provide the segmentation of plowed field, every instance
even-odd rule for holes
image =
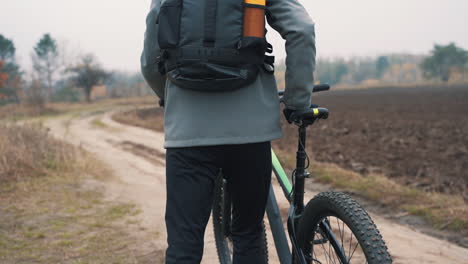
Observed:
[[[405,185],[411,185],[425,190],[453,194],[462,194],[468,201],[468,85],[447,87],[378,88],[355,90],[335,90],[314,94],[313,102],[331,110],[330,119],[314,124],[310,130],[308,147],[316,160],[334,163],[362,174],[373,173],[381,173]],[[162,108],[153,108],[133,111],[117,116],[118,121],[162,131]],[[294,153],[296,149],[297,135],[296,127],[288,124],[282,120],[284,135],[283,139],[274,142],[275,147],[287,150],[287,153]]]
[[[468,86],[459,86],[455,87],[381,88],[341,91],[332,91],[314,95],[313,102],[331,110],[330,120],[321,121],[310,129],[311,145],[316,160],[335,163],[341,166],[364,174],[372,172],[382,173],[406,185],[412,185],[430,191],[463,194],[466,201],[468,193]],[[277,143],[279,147],[293,146],[297,133],[294,127],[283,122],[285,137]]]

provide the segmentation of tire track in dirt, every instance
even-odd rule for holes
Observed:
[[[165,161],[164,163],[165,155],[165,154],[161,152],[156,149],[148,147],[144,145],[135,143],[130,141],[116,142],[108,141],[111,143],[118,147],[119,147],[125,151],[126,151],[130,152],[151,162],[157,165],[164,166],[165,166]]]
[[[165,152],[163,145],[164,138],[163,134],[141,128],[124,125],[113,121],[110,117],[113,112],[109,112],[95,116],[75,117],[71,120],[55,119],[48,121],[47,125],[55,136],[72,143],[81,146],[88,151],[92,152],[112,169],[116,179],[104,183],[106,191],[105,196],[110,200],[130,201],[138,205],[142,211],[141,218],[143,227],[150,232],[160,234],[151,241],[142,241],[142,246],[149,252],[163,252],[166,246],[166,236],[164,219],[165,203],[165,164],[164,160]],[[463,248],[445,241],[434,238],[402,225],[390,221],[376,215],[372,215],[386,242],[394,259],[394,263],[400,264],[425,263],[441,263],[468,264],[468,249]],[[205,234],[205,253],[202,263],[218,263],[216,252],[211,219]],[[273,186],[283,212],[288,206],[288,202],[281,195],[280,187],[276,184]],[[269,233],[269,243],[270,263],[278,263],[272,238]],[[93,127],[91,123],[97,117],[110,129]],[[308,192],[306,196],[307,200],[317,193]]]

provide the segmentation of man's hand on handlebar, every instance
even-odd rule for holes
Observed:
[[[327,119],[329,115],[329,113],[328,109],[319,107],[316,105],[310,105],[312,106],[308,109],[300,110],[293,110],[286,108],[283,111],[284,114],[286,119],[290,124],[293,123],[302,123],[304,121],[309,124],[312,124],[315,120],[320,119]]]
[[[299,122],[300,120],[300,116],[309,111],[311,111],[311,109],[301,110],[294,110],[286,108],[283,111],[283,113],[285,117],[289,124],[291,124],[294,122]]]
[[[306,121],[306,123],[311,124],[318,119],[327,119],[329,115],[328,109],[324,108],[318,107],[318,105],[312,104],[309,109],[298,110],[294,110],[287,108],[284,109],[283,112],[286,119],[290,124],[293,123],[302,124],[303,121]],[[327,84],[322,84],[318,85],[314,85],[313,92],[317,92],[328,91],[331,87]],[[280,98],[280,103],[284,103],[283,99],[284,91],[279,91],[278,94]]]

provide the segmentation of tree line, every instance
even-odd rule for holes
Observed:
[[[32,69],[26,72],[16,61],[16,50],[13,40],[7,38],[0,34],[0,104],[11,103],[24,103],[43,108],[47,102],[60,101],[76,102],[82,100],[91,102],[93,89],[98,86],[104,86],[106,90],[105,97],[124,97],[150,94],[150,90],[146,86],[143,78],[140,73],[131,74],[107,70],[99,62],[96,56],[90,53],[85,53],[74,57],[67,53],[65,48],[60,48],[58,42],[51,35],[46,33],[40,38],[32,49],[31,55]]]
[[[75,102],[82,100],[90,102],[92,98],[93,89],[98,86],[105,87],[105,97],[123,97],[149,95],[151,92],[140,73],[129,73],[110,71],[103,68],[94,54],[87,53],[74,57],[67,53],[50,34],[45,34],[40,38],[32,49],[31,55],[32,69],[28,72],[21,68],[16,59],[16,50],[13,40],[7,38],[0,34],[0,104],[11,103],[25,103],[42,107],[48,102],[59,101]],[[445,82],[452,81],[465,81],[465,76],[468,70],[468,52],[454,43],[446,45],[435,45],[428,55],[392,54],[375,57],[366,57],[323,59],[317,60],[316,80],[323,83],[350,85],[400,84],[417,83],[425,80]],[[284,72],[285,68],[284,62],[277,65],[277,79],[280,87],[284,85]]]
[[[398,54],[391,54],[372,57],[332,58],[322,58],[317,61],[316,71],[315,75],[318,82],[334,85],[340,84],[353,86],[365,84],[369,85],[384,84],[409,84],[420,83],[424,81],[439,82],[465,82],[468,75],[468,51],[458,47],[454,42],[447,45],[435,45],[428,55]],[[284,70],[284,63],[278,67],[280,72]],[[280,85],[284,78],[279,74]]]

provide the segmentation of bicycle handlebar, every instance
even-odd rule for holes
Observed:
[[[302,113],[295,113],[297,114],[296,118],[298,119],[293,122],[297,122],[301,124],[305,121],[305,125],[311,124],[317,119],[327,119],[329,115],[329,110],[325,108],[318,107],[317,105],[311,105],[311,111],[307,111]],[[330,89],[330,85],[326,84],[321,84],[319,85],[315,85],[313,88],[313,92],[318,92],[327,91]],[[279,90],[278,95],[280,98],[280,102],[284,103],[283,102],[284,91],[280,91]]]
[[[330,85],[326,84],[318,84],[320,85],[315,85],[313,88],[313,93],[319,92],[326,91],[330,90]],[[284,90],[280,91],[278,93],[279,96],[283,96],[284,94]]]
[[[326,108],[318,107],[320,108],[313,108],[312,111],[314,112],[314,116],[319,118],[322,119],[328,119],[329,115],[329,110]]]
[[[318,84],[320,85],[315,85],[313,89],[313,92],[319,92],[326,91],[330,90],[330,85],[326,84]]]

